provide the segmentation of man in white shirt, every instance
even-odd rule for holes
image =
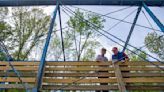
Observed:
[[[106,50],[107,49],[103,48],[101,50],[101,54],[96,57],[96,61],[99,62],[107,62],[108,60],[106,56],[105,58]],[[100,70],[99,69],[98,73],[108,73],[108,71]],[[108,90],[104,90],[100,91],[99,90],[95,92],[108,92]],[[108,83],[100,83],[100,85],[108,85]],[[106,67],[108,66],[100,66],[101,68]],[[107,77],[97,77],[100,78],[109,78]]]
[[[107,49],[103,48],[101,50],[101,54],[96,57],[96,61],[101,62],[105,62],[103,61],[107,62],[108,60],[106,56],[105,58],[106,50]]]

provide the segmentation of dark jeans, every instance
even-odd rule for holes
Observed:
[[[97,71],[100,73],[108,73],[108,71]],[[108,85],[108,83],[100,83],[100,85]],[[108,90],[102,90],[102,92],[108,92]],[[101,92],[101,90],[96,90],[96,92]],[[107,77],[97,77],[100,78],[109,78]]]

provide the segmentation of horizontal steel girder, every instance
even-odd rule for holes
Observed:
[[[164,6],[164,0],[58,0],[60,1],[64,4],[62,5],[112,5],[125,6],[132,5],[136,6],[141,5],[143,1],[144,1],[147,6]],[[47,5],[56,5],[56,0],[0,0],[0,4],[1,8],[3,6],[32,6]]]

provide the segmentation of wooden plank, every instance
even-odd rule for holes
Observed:
[[[113,67],[96,67],[98,68],[92,67],[72,67],[74,68],[70,67],[71,68],[65,67],[67,68],[61,67],[63,68],[57,67],[46,67],[45,71],[97,71],[101,70],[102,71],[108,71],[106,70],[111,71],[115,70],[114,69]]]
[[[112,71],[115,69],[112,67],[65,67],[67,68],[61,67],[46,67],[45,71],[101,71],[99,70],[106,71]],[[123,71],[160,71],[162,70],[156,67],[120,67],[120,70]]]
[[[38,74],[37,73],[31,72],[25,72],[25,73],[23,72],[19,72],[22,78],[23,77],[34,77]],[[13,72],[8,72],[7,75],[7,77],[17,77],[17,75]],[[6,72],[0,72],[0,77],[2,77],[6,76]]]
[[[155,66],[153,65],[149,62],[143,61],[128,61],[130,62],[121,63],[123,62],[118,62],[119,65],[124,65],[137,66]],[[164,66],[164,63],[156,62],[158,61],[153,61],[154,64]]]
[[[113,73],[87,73],[89,74],[83,73],[45,73],[45,77],[113,77],[116,75]]]
[[[17,70],[28,71],[37,71],[38,69],[38,67],[34,66],[36,67],[32,66],[26,66],[28,67],[24,66],[17,66],[13,67]],[[4,71],[8,70],[12,70],[13,69],[9,66],[5,67],[7,66],[0,66],[0,70],[6,70]]]
[[[90,61],[86,62],[83,61],[79,62],[75,61],[77,62],[73,61],[70,61],[72,62],[47,62],[47,64],[45,65],[50,66],[62,66],[66,65],[71,66],[76,66],[74,65],[78,66],[87,65],[85,66],[95,65],[93,66],[97,65],[95,66],[108,65],[112,65],[111,62],[112,61],[106,62],[105,63],[103,62],[104,63],[101,62]],[[138,62],[137,61],[135,62],[127,62],[123,63],[119,62],[120,65],[128,65],[137,66],[140,65],[138,66],[148,65],[152,65],[153,66],[151,63],[142,61]],[[30,66],[38,66],[39,64],[39,62],[25,62],[17,61],[19,62],[14,61],[16,62],[12,62],[12,65],[19,66],[23,65]],[[0,61],[0,65],[9,65],[8,62],[4,61],[6,62],[3,61]],[[153,62],[154,64],[164,66],[164,64],[157,62]]]
[[[80,66],[84,65],[87,66],[94,65],[98,66],[105,65],[112,65],[111,61],[107,62],[103,62],[89,61],[79,61],[81,62],[77,61],[73,61],[61,62],[50,62],[48,60],[46,65],[49,66],[62,66],[66,65],[71,66],[77,66],[75,65],[79,66],[80,64]],[[141,65],[139,66],[148,65],[152,65],[153,66],[151,63],[143,61],[134,61],[136,62],[132,61],[131,62],[127,62],[123,63],[119,62],[120,65],[129,65],[136,66]],[[11,62],[12,64],[13,65],[18,65],[16,66],[21,65],[36,66],[38,66],[40,62],[36,62],[28,61],[24,62],[26,61],[15,61]],[[0,65],[9,65],[7,61],[3,62],[5,61],[0,61]],[[164,66],[164,64],[159,62],[155,62],[155,61],[152,63],[159,65]]]
[[[164,77],[164,73],[149,73],[145,72],[143,73],[123,73],[121,74],[125,77]]]
[[[45,77],[82,77],[86,76],[87,77],[115,77],[115,74],[113,73],[91,73],[87,75],[85,74],[87,73],[45,73]],[[164,77],[164,73],[149,73],[143,72],[145,73],[122,73],[123,77]]]
[[[114,78],[106,78],[92,79],[75,79],[71,78],[65,79],[60,79],[48,78],[44,78],[44,80],[43,81],[47,83],[73,83],[74,81],[81,80],[76,83],[114,83],[118,81]],[[164,78],[162,77],[163,78],[159,77],[159,78],[154,77],[152,78],[124,78],[123,81],[127,83],[163,83],[164,82]]]
[[[75,61],[77,62],[71,61],[70,62],[68,61],[66,62],[47,62],[47,64],[45,65],[50,66],[92,66],[90,65],[97,66],[105,65],[109,65],[113,64],[110,62],[102,62],[90,61],[86,62],[88,61],[84,62],[86,61],[77,61],[79,62]]]
[[[144,77],[146,78],[124,78],[123,80],[127,83],[164,83],[164,77],[156,77],[148,78]]]
[[[25,66],[23,65],[28,66],[38,66],[39,64],[39,62],[34,62],[28,61],[30,62],[20,61],[12,61],[11,64],[15,66]],[[0,65],[9,65],[9,63],[7,61],[3,62],[5,61],[0,61]]]
[[[72,67],[74,68],[70,67],[71,68],[65,67],[67,68],[61,67],[62,68],[58,67],[46,67],[45,71],[96,71],[100,70],[104,71],[102,70],[106,71],[104,70],[112,71],[115,69],[112,67],[107,67],[109,68],[105,67],[96,67],[98,68],[94,67]],[[123,71],[160,71],[162,70],[156,67],[121,67],[120,69]],[[16,66],[16,67],[13,67],[17,70],[31,71],[29,70],[33,71],[37,71],[38,69],[38,67],[28,66],[29,67],[22,66],[18,66],[20,67]],[[8,67],[2,66],[1,65],[0,70],[12,70],[11,67]]]
[[[93,86],[89,85],[85,85],[87,86],[83,85],[79,86],[80,85],[73,85],[69,86],[71,85],[67,86],[68,85],[64,86],[60,85],[61,86],[57,85],[43,85],[43,90],[55,90],[59,89],[68,90],[81,90],[85,91],[85,90],[89,91],[100,90],[118,90],[118,87],[113,85],[106,85],[108,86],[104,85],[105,86],[99,85],[91,85]],[[143,85],[145,86],[127,86],[127,89],[130,90],[138,90],[143,91],[144,90],[149,91],[152,90],[150,91],[154,90],[156,91],[159,90],[159,91],[164,90],[164,86],[149,86]]]
[[[3,78],[5,77],[0,77],[0,82],[19,82],[21,81],[17,78],[19,77],[11,77]],[[35,82],[35,78],[21,78],[23,82],[35,83],[33,82]]]
[[[103,62],[89,61],[77,61],[79,62],[75,61],[69,61],[65,62],[47,62],[47,64],[45,65],[50,66],[91,66],[91,65],[95,66],[108,65],[112,65],[112,62],[111,61],[107,62]],[[136,62],[132,61],[131,62],[127,62],[123,63],[122,62],[118,62],[119,65],[129,65],[136,66],[141,65],[139,66],[147,65],[155,66],[151,64],[151,63],[143,61],[134,61]],[[153,62],[154,64],[164,66],[164,64],[159,62]]]
[[[49,78],[45,78],[44,77],[43,82],[48,83],[75,83],[73,82],[80,83],[116,83],[116,79],[112,78],[108,79],[110,78],[106,78],[92,79],[75,79],[71,78],[67,79],[59,79]]]
[[[125,84],[123,80],[123,79],[120,68],[118,64],[114,64],[113,62],[114,69],[115,71],[115,75],[117,79],[118,87],[120,92],[126,92],[126,89]]]
[[[102,85],[104,86],[100,85],[91,86],[89,85],[85,86],[85,85],[80,86],[76,85],[68,85],[64,86],[54,85],[43,85],[43,90],[54,90],[58,89],[69,90],[87,90],[85,91],[92,90],[114,90],[118,89],[118,87],[113,85],[108,86],[110,85]]]
[[[162,70],[156,67],[120,67],[120,70],[123,71],[160,71]]]
[[[0,88],[1,88],[14,89],[12,88],[16,89],[14,88],[19,89],[25,89],[24,86],[25,85],[19,84],[0,84]],[[34,87],[34,85],[26,84],[26,88],[29,89],[35,88]]]
[[[127,89],[130,90],[134,90],[147,91],[154,91],[152,90],[157,91],[161,91],[162,92],[163,89],[164,91],[164,84],[163,86],[157,85],[159,86],[153,86],[149,85],[151,86],[145,85],[141,85],[139,86],[127,86]]]

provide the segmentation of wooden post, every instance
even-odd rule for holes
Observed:
[[[120,68],[118,64],[119,63],[113,63],[113,66],[115,71],[115,75],[117,79],[118,87],[120,92],[126,92],[126,89],[125,84],[123,80],[123,79]]]

